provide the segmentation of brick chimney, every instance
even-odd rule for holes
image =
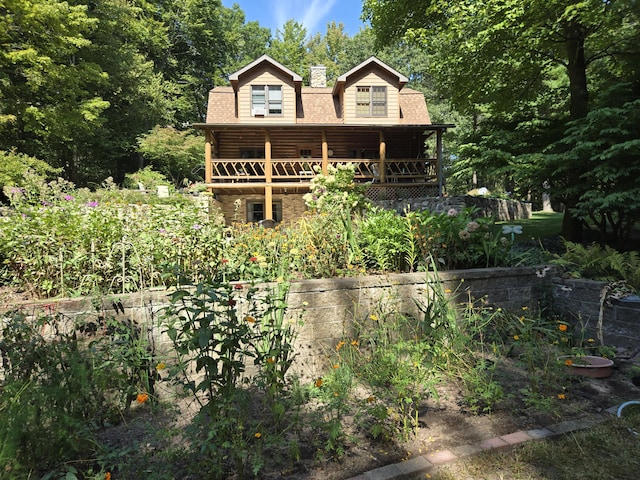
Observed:
[[[310,66],[310,86],[314,88],[322,88],[326,87],[326,67],[322,65],[315,66]]]

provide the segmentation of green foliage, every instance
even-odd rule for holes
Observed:
[[[64,191],[64,183],[55,182],[42,189],[36,198],[46,204],[37,206],[24,205],[2,218],[0,233],[1,284],[21,287],[41,297],[117,292],[121,293],[161,285],[169,285],[193,279],[196,271],[214,274],[220,266],[215,260],[223,244],[221,226],[215,226],[193,203],[158,205],[131,206],[99,201],[86,192]],[[109,200],[115,197],[103,194]]]
[[[170,185],[171,183],[164,174],[154,169],[153,166],[150,165],[133,173],[125,175],[125,179],[124,186],[128,188],[138,189],[141,183],[145,190],[153,192],[161,185]]]
[[[367,207],[368,203],[364,193],[368,185],[363,183],[356,183],[354,180],[356,166],[352,163],[344,163],[346,164],[329,165],[327,174],[319,173],[312,179],[310,192],[304,196],[305,203],[309,208],[320,212],[333,213],[338,211],[347,210],[354,213],[358,213],[362,211]]]
[[[563,267],[566,272],[574,277],[605,281],[610,282],[624,281],[628,287],[636,291],[640,291],[640,254],[636,251],[620,252],[608,246],[602,247],[595,244],[588,246],[565,241],[566,252],[555,258],[553,262]]]
[[[22,186],[24,182],[24,178],[28,170],[35,175],[45,178],[60,173],[60,169],[55,169],[45,162],[36,158],[23,154],[12,152],[0,151],[0,188],[4,189],[8,187],[18,187]]]
[[[548,160],[554,168],[551,175],[559,180],[555,183],[557,192],[564,197],[576,198],[573,214],[587,225],[596,227],[601,245],[610,244],[620,248],[624,246],[632,230],[640,221],[640,167],[635,160],[640,153],[640,136],[636,127],[640,119],[640,100],[635,99],[618,105],[608,105],[593,110],[584,118],[570,123],[564,137],[556,146],[560,152],[549,156]],[[627,88],[612,89],[612,94],[626,99],[631,96]]]
[[[116,422],[138,392],[145,391],[149,384],[142,385],[140,375],[151,362],[151,355],[140,341],[140,331],[136,334],[124,323],[102,317],[95,321],[90,319],[74,323],[61,315],[44,315],[32,320],[18,310],[4,315],[0,348],[3,361],[3,377],[0,383],[0,423],[2,434],[0,453],[0,466],[3,472],[11,472],[12,478],[28,478],[28,472],[46,472],[65,462],[85,456],[89,458],[96,453],[98,429],[106,422]],[[132,342],[132,334],[138,335],[136,341]]]
[[[188,181],[202,180],[202,177],[193,173],[199,171],[202,166],[202,153],[204,149],[204,138],[193,133],[186,131],[181,131],[168,127],[155,127],[151,132],[140,137],[138,141],[139,149],[150,163],[154,170],[159,172],[172,179],[174,186]]]
[[[392,211],[379,208],[371,208],[358,225],[358,237],[363,255],[364,264],[369,269],[385,271],[407,271],[407,265],[413,268],[413,261],[406,261],[410,256],[413,241],[407,241],[407,219],[400,216]]]
[[[432,257],[437,263],[438,268],[450,269],[498,266],[505,265],[509,263],[511,241],[499,233],[495,233],[492,227],[494,222],[492,218],[474,218],[474,208],[466,208],[459,212],[452,207],[447,213],[435,214],[428,211],[408,212],[407,216],[410,222],[414,242],[421,253],[420,266],[424,269],[429,268],[429,261]]]
[[[252,286],[238,284],[201,282],[191,291],[179,290],[172,294],[171,305],[165,312],[166,332],[172,341],[178,356],[177,370],[181,373],[176,378],[201,406],[191,437],[195,451],[206,454],[200,467],[206,468],[211,478],[226,478],[231,465],[242,478],[245,466],[250,466],[256,475],[263,465],[262,450],[267,444],[278,442],[284,427],[280,424],[286,410],[283,394],[291,383],[287,373],[294,357],[293,344],[296,335],[295,326],[284,322],[288,289],[287,284],[279,284],[275,290],[265,295]],[[272,419],[263,417],[249,390],[249,386],[257,386],[266,394]],[[251,358],[255,367],[255,372],[247,371],[246,366]],[[196,377],[191,374],[191,368],[195,369]]]

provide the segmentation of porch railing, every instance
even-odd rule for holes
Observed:
[[[369,182],[383,184],[411,183],[437,185],[437,161],[433,159],[385,159],[383,172],[381,160],[369,159],[361,159],[331,158],[328,163],[335,165],[342,163],[350,163],[355,164],[355,180],[362,182]],[[265,170],[266,163],[264,159],[214,159],[212,163],[212,184],[247,183],[264,183],[268,180]],[[275,184],[281,182],[296,182],[309,183],[315,174],[315,167],[322,168],[322,159],[271,159],[271,181]]]

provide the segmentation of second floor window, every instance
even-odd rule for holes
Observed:
[[[358,86],[356,94],[356,112],[357,116],[367,116],[382,117],[387,116],[387,86]]]
[[[251,106],[252,116],[282,115],[282,87],[279,85],[253,85],[251,88]]]

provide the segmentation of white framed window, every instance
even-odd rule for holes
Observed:
[[[247,222],[257,222],[265,220],[265,205],[264,201],[256,200],[248,200],[246,205],[247,217]],[[278,201],[272,203],[272,208],[273,220],[277,222],[282,222],[282,203]]]
[[[362,116],[383,117],[387,116],[387,86],[356,86],[356,116]]]
[[[282,115],[283,110],[282,93],[282,85],[251,85],[251,112],[252,116],[275,116]]]

